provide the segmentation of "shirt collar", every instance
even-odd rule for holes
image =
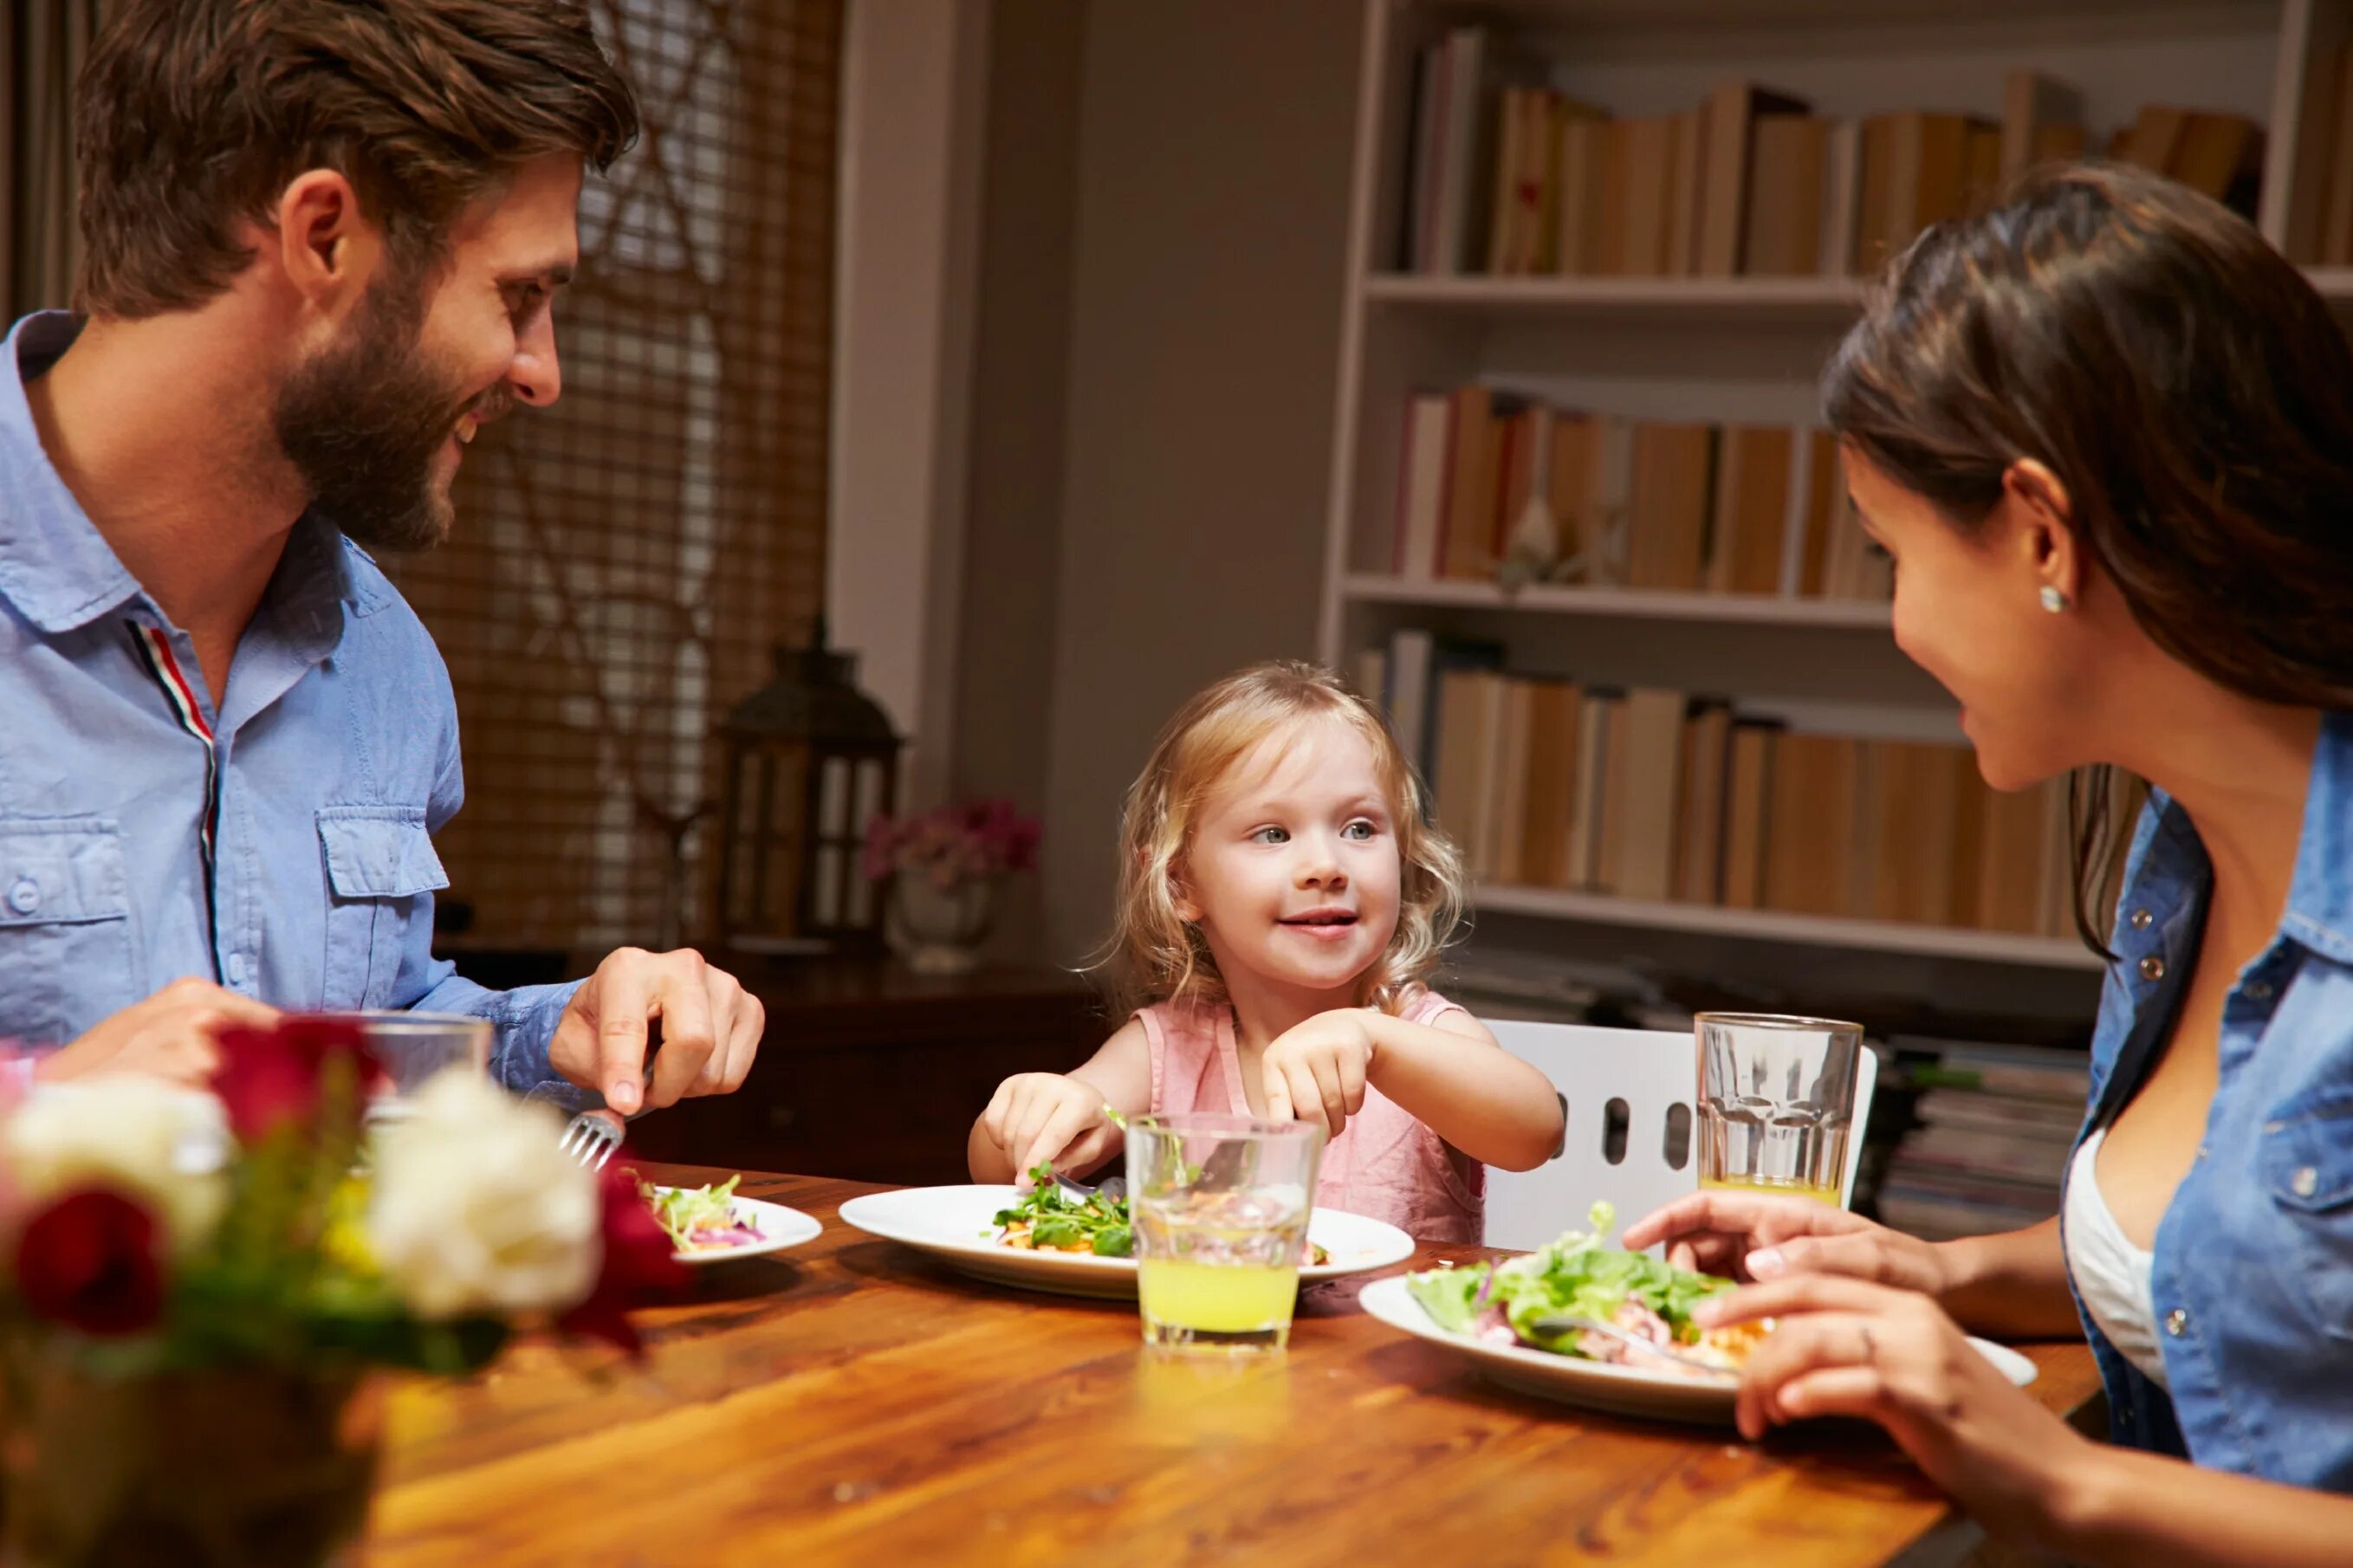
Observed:
[[[9,332],[0,356],[0,590],[36,627],[51,636],[74,630],[142,594],[139,584],[81,510],[47,458],[33,419],[24,384],[63,353],[79,334],[81,319],[67,311],[47,311],[26,316]]]
[[[2326,713],[2316,745],[2303,826],[2283,930],[2294,940],[2339,963],[2353,963],[2353,714]]]
[[[143,590],[86,515],[50,462],[33,420],[24,384],[64,354],[81,330],[82,317],[69,311],[42,311],[22,318],[0,347],[0,592],[40,631],[54,636],[79,628],[144,594]],[[380,596],[352,568],[353,549],[322,515],[311,509],[297,522],[263,602],[302,643],[321,639],[321,653],[332,648],[341,628],[338,603],[364,614],[379,607]]]

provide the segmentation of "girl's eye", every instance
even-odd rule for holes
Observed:
[[[1289,841],[1290,836],[1285,828],[1278,826],[1268,826],[1258,830],[1251,836],[1253,841],[1271,845],[1279,845]]]
[[[1359,819],[1347,825],[1343,831],[1344,837],[1357,841],[1366,841],[1377,836],[1377,829],[1373,823],[1366,819]]]

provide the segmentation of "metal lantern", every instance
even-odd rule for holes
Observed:
[[[721,940],[751,946],[879,942],[882,910],[881,888],[864,879],[860,864],[864,827],[878,814],[894,810],[899,738],[881,707],[855,686],[856,656],[828,649],[821,620],[810,648],[775,648],[776,679],[734,708],[721,726],[725,764],[716,889]]]

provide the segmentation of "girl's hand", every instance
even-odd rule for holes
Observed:
[[[1702,1302],[1694,1316],[1704,1328],[1774,1317],[1778,1327],[1750,1353],[1737,1396],[1738,1428],[1752,1440],[1788,1420],[1832,1415],[1861,1416],[1883,1426],[1927,1476],[1986,1524],[2013,1537],[2040,1538],[2052,1531],[2064,1490],[2082,1480],[2094,1458],[2094,1445],[2013,1384],[1975,1349],[1944,1310],[1924,1295],[1856,1279],[1812,1274],[1755,1286]]]
[[[1276,1038],[1265,1050],[1261,1062],[1262,1089],[1268,1119],[1277,1121],[1297,1120],[1321,1126],[1327,1139],[1336,1136],[1363,1105],[1375,1046],[1361,1009],[1338,1009],[1310,1017]]]
[[[1031,1185],[1029,1173],[1039,1163],[1051,1163],[1058,1173],[1077,1178],[1099,1166],[1124,1144],[1124,1135],[1111,1120],[1104,1094],[1083,1081],[1058,1073],[1026,1073],[1008,1078],[1000,1086],[981,1118],[984,1130],[1012,1163],[1017,1187],[1026,1191]]]
[[[1624,1229],[1621,1245],[1636,1252],[1663,1241],[1671,1262],[1680,1267],[1742,1280],[1768,1280],[1804,1273],[1844,1275],[1937,1298],[1952,1284],[1945,1254],[1931,1244],[1810,1198],[1706,1189],[1675,1201]]]

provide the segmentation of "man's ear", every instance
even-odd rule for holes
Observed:
[[[364,296],[381,265],[385,249],[382,233],[362,209],[355,190],[346,176],[332,169],[312,169],[295,177],[281,194],[276,212],[275,255],[288,285],[315,313],[338,319]]]

